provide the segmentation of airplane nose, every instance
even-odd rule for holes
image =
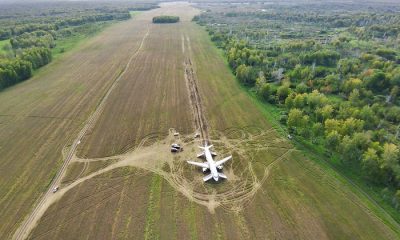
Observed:
[[[218,181],[218,177],[214,177],[214,180],[217,181]]]

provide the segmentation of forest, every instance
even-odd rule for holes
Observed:
[[[244,5],[235,4],[203,5],[203,13],[192,20],[206,28],[215,44],[223,50],[227,61],[238,81],[253,95],[278,112],[277,119],[295,141],[327,157],[330,163],[351,179],[358,183],[394,214],[396,219],[400,220],[398,212],[400,208],[400,152],[399,148],[400,120],[400,45],[400,6],[387,5],[383,3],[356,4],[348,3],[323,3],[283,4],[270,5],[253,3]]]
[[[177,16],[155,16],[157,17],[153,17],[152,22],[155,23],[175,23],[179,21],[179,17]]]
[[[30,78],[35,70],[51,62],[52,58],[52,51],[60,40],[67,41],[73,37],[79,35],[89,35],[91,32],[99,30],[107,22],[119,21],[131,18],[130,11],[138,11],[149,10],[157,7],[157,5],[148,3],[139,4],[137,3],[102,3],[94,5],[87,2],[55,2],[53,3],[31,3],[19,4],[1,3],[0,9],[0,90]],[[61,52],[66,51],[62,47]]]

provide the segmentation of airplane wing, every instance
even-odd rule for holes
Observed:
[[[230,157],[227,157],[223,159],[216,162],[215,163],[216,167],[217,167],[221,165],[232,158],[232,156],[228,156]]]
[[[210,174],[208,175],[204,177],[203,178],[204,183],[205,182],[209,180],[213,177],[212,174]]]
[[[218,173],[219,177],[226,179],[227,179],[227,176],[226,175],[222,173]]]
[[[208,163],[204,163],[189,161],[187,161],[188,163],[199,167],[205,168],[209,168],[209,167]]]

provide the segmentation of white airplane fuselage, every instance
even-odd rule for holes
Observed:
[[[216,165],[215,166],[215,161],[214,161],[211,153],[209,149],[209,148],[206,147],[205,150],[205,157],[209,165],[209,168],[213,177],[214,180],[217,181],[219,180],[219,176]]]
[[[218,170],[222,170],[223,166],[222,166],[224,163],[232,158],[232,156],[225,157],[224,159],[218,161],[214,161],[213,156],[216,156],[216,153],[209,150],[214,146],[212,145],[208,146],[206,142],[205,147],[198,147],[204,150],[203,151],[203,152],[197,155],[198,158],[205,158],[207,162],[201,162],[187,161],[188,163],[202,168],[204,173],[208,171],[209,169],[211,173],[203,178],[203,181],[207,181],[211,179],[211,178],[217,181],[221,178],[227,179],[227,176],[220,172],[218,172]]]

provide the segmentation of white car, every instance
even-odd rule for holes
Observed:
[[[180,149],[181,147],[179,144],[175,143],[170,146],[173,148]]]
[[[53,188],[53,193],[57,192],[59,190],[59,186],[57,186]]]

